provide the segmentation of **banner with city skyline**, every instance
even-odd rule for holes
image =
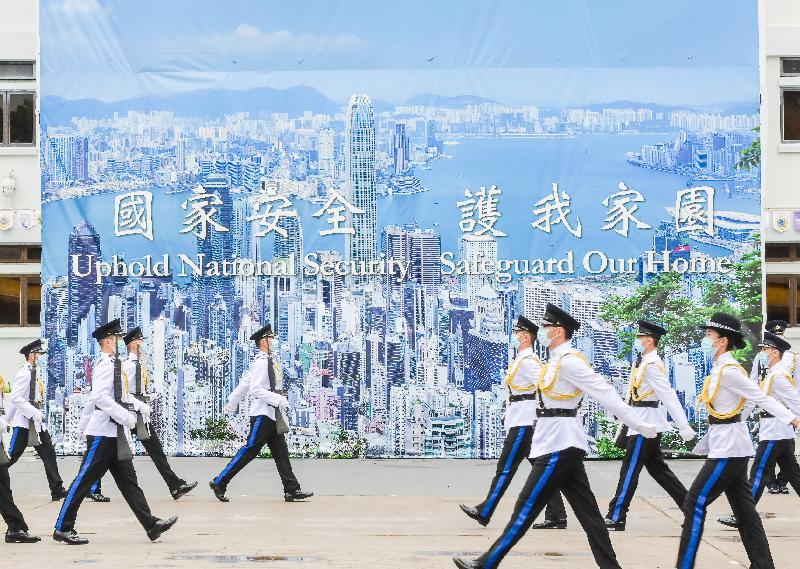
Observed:
[[[289,450],[300,456],[494,458],[502,448],[506,369],[514,354],[509,342],[518,314],[539,322],[548,301],[568,309],[583,324],[573,341],[597,371],[623,394],[630,374],[632,326],[640,316],[663,323],[670,331],[660,346],[669,375],[692,421],[703,419],[695,404],[710,363],[699,349],[698,325],[717,309],[741,315],[751,344],[736,356],[746,362],[761,326],[758,17],[757,0],[681,0],[652,6],[636,2],[422,2],[240,2],[41,0],[41,139],[43,242],[43,334],[47,341],[48,422],[58,451],[74,455],[86,447],[76,427],[91,383],[91,363],[98,353],[90,331],[112,318],[143,329],[154,425],[170,455],[232,454],[247,434],[247,404],[228,417],[222,407],[256,353],[250,334],[269,322],[275,330],[290,407]],[[597,456],[613,456],[613,420],[587,397],[581,415]]]

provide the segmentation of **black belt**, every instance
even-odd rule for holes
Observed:
[[[741,421],[741,413],[740,413],[726,419],[720,419],[709,415],[708,420],[709,424],[730,424],[737,423]]]
[[[759,417],[762,418],[774,418],[774,415],[766,411],[762,410],[761,412],[760,410]]]
[[[577,408],[570,409],[566,408],[543,408],[539,407],[536,411],[537,418],[573,417],[577,417]]]
[[[660,404],[660,401],[631,401],[630,405],[631,407],[650,408],[658,408]]]
[[[529,400],[536,400],[536,393],[528,393],[530,394],[510,395],[509,400],[512,403]]]

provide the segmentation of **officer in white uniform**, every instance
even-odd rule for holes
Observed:
[[[465,514],[484,526],[488,524],[498,504],[508,487],[522,461],[529,456],[536,417],[536,392],[538,380],[543,364],[533,352],[532,347],[538,332],[538,326],[524,316],[519,316],[514,331],[517,348],[516,356],[509,368],[505,382],[509,392],[509,399],[504,418],[504,424],[507,434],[494,477],[486,499],[475,508],[461,503],[460,507]],[[552,510],[563,512],[564,508],[560,493],[556,493],[548,506]],[[561,519],[560,515],[550,513],[550,519]]]
[[[100,346],[101,354],[95,361],[92,370],[92,392],[85,404],[79,427],[87,437],[87,448],[77,476],[71,484],[55,525],[53,539],[72,545],[84,545],[89,542],[73,529],[80,505],[89,492],[93,482],[101,478],[106,471],[110,471],[120,491],[150,539],[154,541],[175,524],[177,517],[162,520],[152,515],[145,497],[138,483],[127,436],[136,423],[135,411],[149,413],[149,406],[129,396],[127,382],[121,369],[117,343],[122,334],[118,319],[98,327],[92,334]]]
[[[285,434],[277,431],[277,412],[284,414],[289,404],[282,390],[282,375],[278,357],[273,353],[271,345],[275,336],[270,325],[268,324],[250,337],[256,344],[259,351],[251,367],[242,378],[230,396],[228,402],[224,408],[227,413],[234,413],[242,399],[249,394],[251,398],[249,411],[250,419],[250,429],[246,444],[241,448],[219,475],[208,483],[217,499],[223,502],[229,501],[225,494],[229,482],[245,466],[256,457],[265,444],[269,447],[284,488],[284,498],[286,502],[302,501],[311,497],[314,493],[302,491],[292,469]]]
[[[8,420],[13,431],[8,451],[10,462],[9,467],[15,464],[22,455],[26,447],[31,444],[42,461],[53,501],[61,500],[67,495],[57,466],[56,455],[43,413],[46,396],[44,383],[39,376],[36,363],[40,355],[46,353],[42,348],[42,341],[37,339],[23,347],[20,351],[27,361],[19,370],[13,380],[8,415]],[[36,429],[36,436],[31,437],[30,428]]]
[[[767,482],[767,475],[778,464],[795,491],[800,495],[800,467],[795,456],[795,430],[789,425],[783,424],[768,412],[761,409],[759,413],[759,443],[750,472],[750,481],[753,499],[757,504],[761,497]],[[761,350],[758,356],[758,362],[767,372],[759,385],[761,391],[781,402],[796,416],[800,417],[800,398],[793,377],[787,368],[783,357],[791,345],[778,335],[765,332],[760,346]],[[738,527],[735,515],[724,518],[719,518],[719,522],[730,527]],[[743,410],[743,416],[748,416],[755,407],[749,402]]]
[[[550,349],[550,357],[537,387],[537,422],[532,441],[531,455],[533,468],[517,501],[512,517],[503,533],[486,553],[473,560],[454,558],[455,565],[462,569],[494,569],[522,537],[548,501],[559,491],[564,494],[586,534],[596,562],[602,569],[619,569],[609,534],[589,483],[584,466],[584,458],[589,449],[586,432],[577,417],[578,408],[584,393],[591,396],[624,422],[648,438],[656,438],[659,429],[654,425],[642,422],[632,408],[626,405],[609,383],[593,370],[583,354],[571,347],[571,338],[580,325],[570,314],[549,303],[538,333],[539,343]]]
[[[642,421],[656,425],[660,433],[655,439],[646,439],[634,430],[628,430],[624,436],[625,454],[616,493],[609,505],[606,524],[610,530],[625,531],[627,512],[637,487],[640,473],[643,466],[681,508],[686,496],[686,489],[666,463],[660,447],[661,433],[671,431],[671,426],[659,408],[662,403],[675,423],[683,440],[687,442],[693,440],[696,434],[689,424],[684,410],[670,382],[663,362],[656,351],[657,342],[668,332],[663,327],[645,320],[639,320],[634,349],[637,355],[636,362],[632,369],[630,383],[628,387],[628,402]]]
[[[749,378],[747,373],[731,354],[730,349],[742,349],[746,346],[739,319],[729,314],[717,312],[704,325],[705,334],[700,347],[714,363],[698,400],[707,409],[709,429],[693,451],[708,457],[689,490],[683,509],[684,520],[676,568],[681,569],[693,569],[702,536],[707,507],[724,492],[737,519],[741,539],[753,569],[775,569],[762,523],[756,510],[747,473],[748,460],[755,452],[742,411],[747,401],[774,415],[779,423],[800,428],[800,420],[782,404],[759,389]]]
[[[772,494],[789,494],[788,483],[786,478],[781,471],[776,474],[774,469],[766,472],[767,481],[766,486],[767,491]],[[795,385],[800,390],[800,366],[798,362],[800,355],[794,351],[788,348],[784,353],[781,361],[792,377]],[[765,331],[776,335],[782,337],[788,327],[788,323],[783,320],[770,320],[765,325]],[[758,382],[762,379],[761,375],[762,367],[759,365],[753,365],[751,372],[751,377],[754,381]]]
[[[34,543],[40,541],[41,539],[28,533],[28,527],[22,514],[14,502],[10,482],[8,463],[0,463],[0,514],[7,526],[5,537],[5,543]],[[2,446],[2,438],[8,427],[5,416],[2,412],[2,389],[0,389],[0,453],[6,453]],[[0,388],[4,387],[0,380]]]
[[[150,426],[149,404],[146,412],[139,413],[147,431],[147,436],[139,439],[167,486],[173,499],[177,500],[191,491],[197,486],[197,482],[188,483],[174,473],[169,463],[157,434]],[[123,337],[123,341],[127,347],[128,353],[127,359],[122,363],[122,370],[127,378],[130,394],[133,398],[147,405],[147,368],[142,366],[139,358],[144,337],[141,328],[137,326]],[[89,495],[90,499],[99,502],[109,502],[109,498],[102,495],[101,482],[99,479],[93,486]]]

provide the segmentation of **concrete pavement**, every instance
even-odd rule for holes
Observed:
[[[0,545],[4,564],[13,560],[15,569],[41,568],[46,559],[56,567],[88,564],[100,567],[241,567],[298,568],[356,567],[396,569],[406,567],[451,568],[451,555],[477,555],[489,546],[505,525],[529,467],[524,464],[490,525],[484,529],[458,511],[459,502],[477,503],[486,491],[495,466],[491,461],[421,460],[296,460],[292,462],[303,487],[317,493],[310,503],[283,503],[278,477],[271,460],[256,460],[229,485],[229,504],[216,502],[206,484],[225,464],[225,458],[175,458],[171,461],[178,475],[201,482],[199,488],[176,504],[147,456],[134,459],[140,481],[156,516],[180,515],[179,523],[157,543],[150,543],[118,493],[110,475],[104,481],[104,492],[113,498],[110,504],[85,503],[79,512],[77,529],[92,541],[89,546],[71,547],[53,542],[50,537],[60,504],[50,502],[42,466],[32,454],[27,454],[10,470],[15,496],[33,532],[45,538],[39,545]],[[674,567],[681,521],[677,507],[645,473],[629,517],[628,531],[611,535],[622,567],[633,569]],[[530,531],[504,563],[503,567],[595,568],[584,534],[572,516],[568,531]],[[760,506],[777,567],[789,567],[800,544],[798,496],[765,496]],[[697,568],[712,569],[749,566],[737,532],[720,526],[714,519],[729,512],[727,502],[723,497],[711,505]],[[587,469],[601,508],[605,510],[616,483],[620,462],[587,462]],[[701,462],[685,460],[670,463],[687,486]],[[68,484],[77,472],[79,457],[58,459],[62,476]]]

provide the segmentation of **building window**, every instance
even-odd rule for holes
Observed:
[[[41,297],[41,280],[39,276],[1,275],[0,280],[0,326],[40,326]]]
[[[781,77],[789,77],[800,76],[800,58],[796,57],[789,57],[785,58],[781,58]]]
[[[35,61],[0,61],[0,80],[19,80],[32,81],[36,79],[35,70]]]
[[[784,142],[800,142],[800,90],[794,89],[784,89],[782,92],[782,106],[781,110],[782,124],[782,136]]]
[[[765,244],[765,260],[768,262],[788,262],[800,260],[800,244],[794,243],[782,243],[774,242]]]
[[[41,263],[41,258],[42,250],[41,246],[13,245],[15,246],[0,246],[0,263]]]
[[[35,105],[35,93],[31,91],[0,91],[0,146],[33,146],[35,142],[35,126],[36,122]]]
[[[798,282],[800,279],[797,275],[768,275],[766,281],[767,320],[779,319],[787,321],[790,326],[797,326],[800,319],[798,300]]]

